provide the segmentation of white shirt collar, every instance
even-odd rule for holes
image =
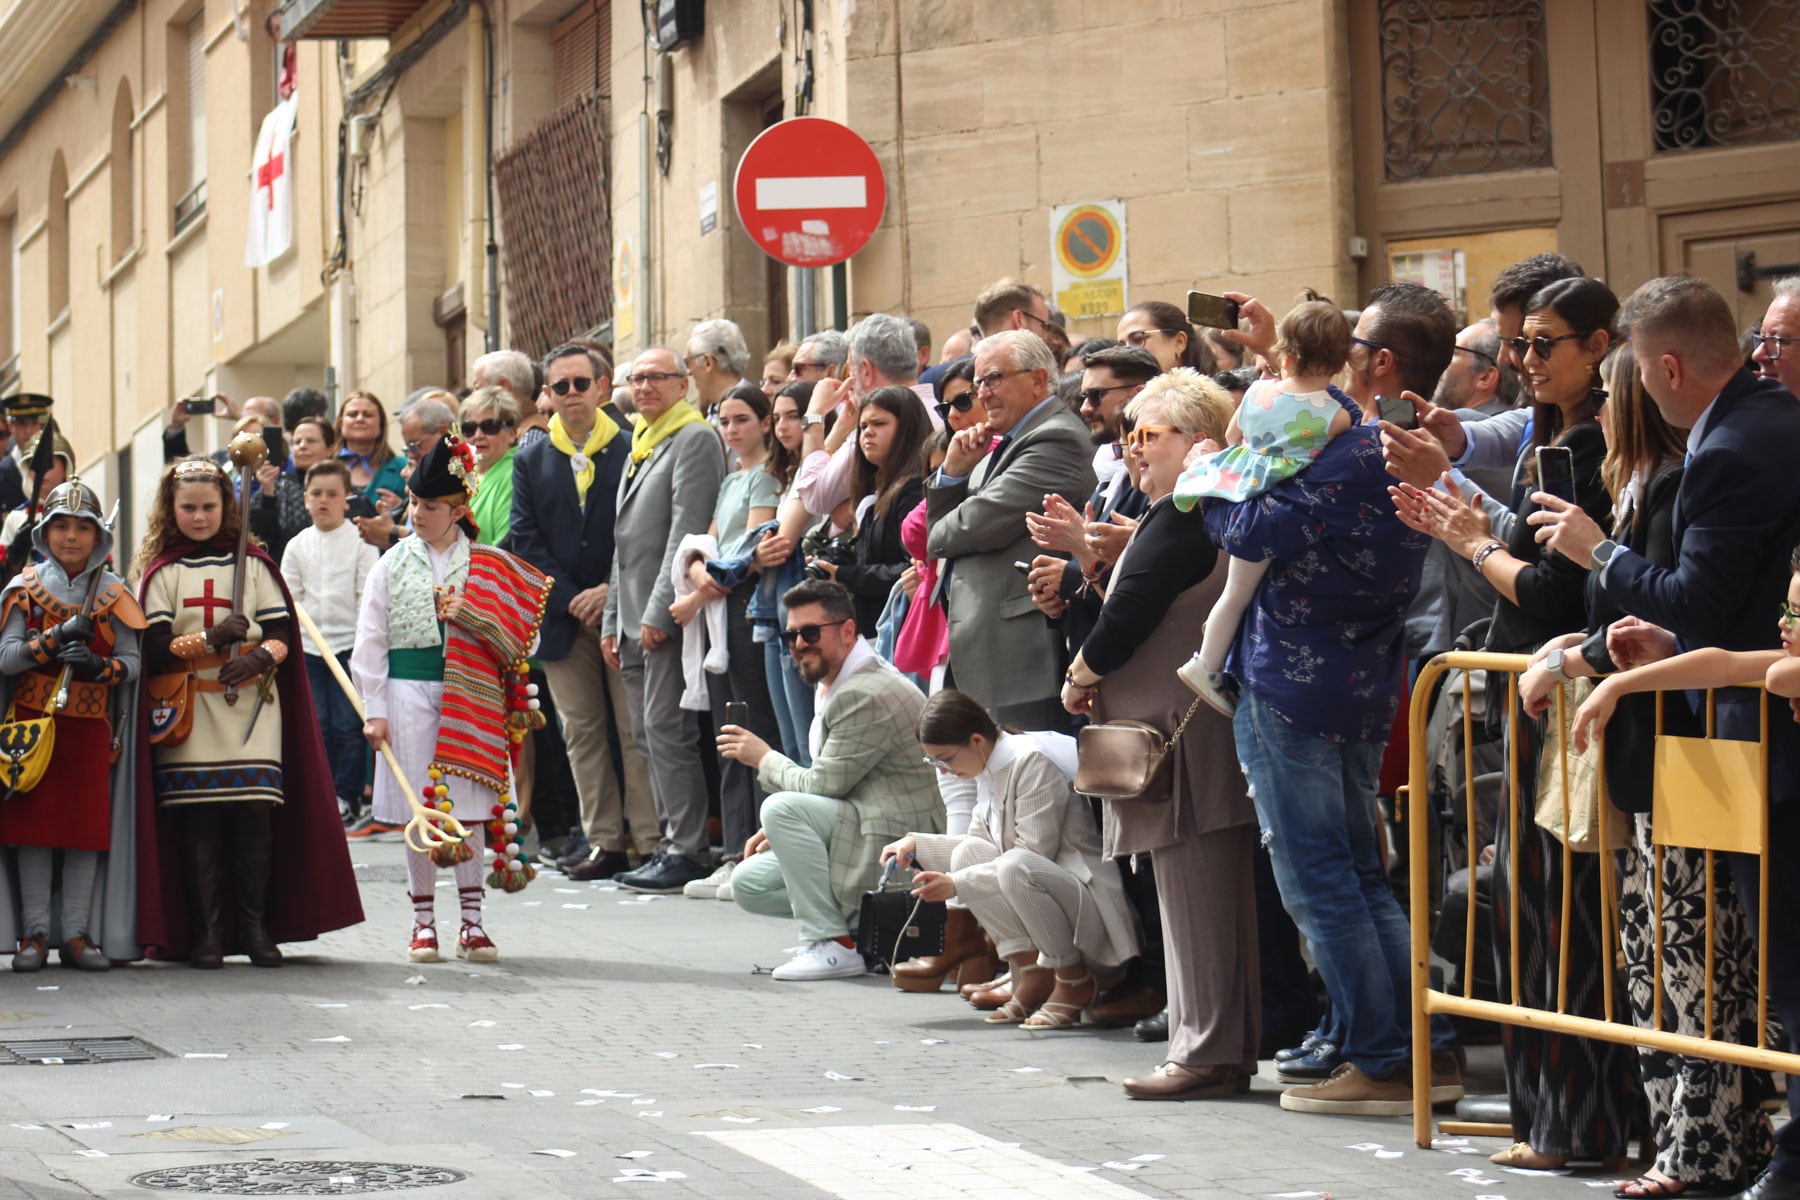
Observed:
[[[817,703],[820,711],[828,699],[832,689],[856,672],[882,661],[867,638],[859,637],[851,648],[835,678],[829,682],[821,682],[817,689]]]

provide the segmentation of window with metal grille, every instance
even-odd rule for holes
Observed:
[[[1651,0],[1647,3],[1653,138],[1657,153],[1718,146],[1785,141],[1800,138],[1800,6],[1735,0]]]
[[[1378,11],[1382,95],[1384,174],[1389,181],[1474,174],[1551,165],[1548,70],[1545,58],[1545,0],[1381,0]]]
[[[553,110],[559,111],[585,96],[594,95],[607,99],[610,95],[611,28],[610,0],[589,0],[561,20],[552,34],[553,60]]]

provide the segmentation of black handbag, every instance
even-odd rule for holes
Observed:
[[[915,957],[940,955],[945,952],[947,909],[944,901],[925,901],[904,887],[888,890],[898,860],[890,860],[876,888],[861,895],[855,948],[868,960],[885,965],[890,971],[896,963]]]

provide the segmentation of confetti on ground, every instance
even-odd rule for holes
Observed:
[[[340,1009],[349,1007],[348,1003],[338,1002],[315,1002],[310,1006],[323,1009]]]
[[[912,1112],[933,1112],[937,1109],[935,1105],[894,1105],[895,1111]]]
[[[805,1113],[815,1115],[825,1115],[845,1111],[841,1108],[836,1106],[825,1105],[800,1110]]]
[[[431,1002],[427,1003],[416,1004],[408,1006],[410,1011],[420,1011],[430,1009],[448,1009],[449,1005],[444,1003],[436,1002]]]
[[[651,1156],[654,1151],[646,1150],[631,1150],[614,1155],[616,1158],[625,1159],[637,1159]]]
[[[833,1070],[829,1070],[824,1073],[824,1078],[830,1081],[838,1082],[851,1081],[860,1081],[861,1077],[843,1074]]]
[[[1044,1068],[1032,1066],[1024,1066],[1010,1069],[1010,1073],[1041,1073]]]
[[[680,1053],[668,1051],[657,1051],[653,1054],[657,1057],[665,1059],[672,1059],[680,1057]]]
[[[744,1124],[757,1123],[761,1121],[761,1118],[737,1115],[724,1115],[719,1119],[729,1123]]]
[[[942,1045],[947,1044],[946,1039],[936,1038],[924,1038],[919,1040],[921,1045]]]
[[[527,1091],[530,1096],[538,1098],[547,1098],[555,1096],[555,1092],[550,1090],[536,1089]]]
[[[184,1058],[191,1059],[220,1059],[227,1058],[228,1054],[221,1052],[188,1052],[184,1054]]]
[[[535,1154],[560,1158],[576,1157],[576,1152],[571,1150],[556,1148],[545,1148],[532,1152]]]
[[[330,1037],[309,1039],[315,1043],[349,1043],[352,1039],[344,1035],[338,1035]]]
[[[734,1063],[698,1063],[694,1065],[694,1069],[701,1070],[732,1070],[739,1069],[739,1065]]]

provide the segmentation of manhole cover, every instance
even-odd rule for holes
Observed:
[[[136,1037],[106,1037],[100,1038],[18,1040],[0,1040],[0,1065],[79,1065],[153,1059],[162,1055],[156,1048]]]
[[[145,1189],[204,1194],[244,1196],[338,1196],[424,1188],[459,1182],[468,1176],[457,1169],[400,1163],[252,1160],[162,1169],[133,1176],[129,1182]]]

